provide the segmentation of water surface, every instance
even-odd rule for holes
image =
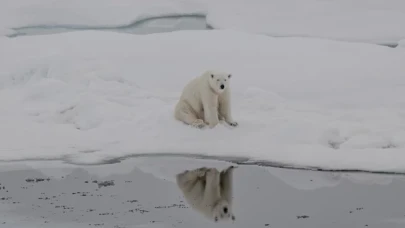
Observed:
[[[384,228],[405,227],[405,200],[402,196],[405,188],[404,177],[399,175],[328,172],[296,170],[248,165],[239,165],[234,174],[234,203],[233,210],[237,221],[214,223],[190,208],[175,182],[175,175],[180,172],[205,166],[223,169],[232,164],[228,162],[187,158],[150,157],[126,159],[120,163],[85,166],[68,164],[56,161],[0,163],[0,227],[110,227],[114,228],[147,227],[242,227],[315,228],[315,227],[342,228],[373,227]]]
[[[46,25],[30,26],[14,28],[14,33],[8,36],[10,37],[14,37],[32,35],[54,34],[67,32],[88,30],[107,31],[134,34],[147,34],[169,32],[183,30],[203,30],[210,29],[206,22],[205,16],[193,15],[195,16],[174,16],[152,17],[126,25],[118,26],[97,26],[75,25]]]

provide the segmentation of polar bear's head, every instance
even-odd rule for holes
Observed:
[[[223,72],[210,71],[208,72],[207,72],[209,80],[209,84],[215,93],[220,94],[228,88],[230,79],[231,78],[231,74]]]
[[[219,220],[226,220],[230,219],[235,220],[235,216],[232,213],[231,208],[229,204],[226,200],[222,199],[217,202],[213,209],[213,217],[216,223]]]

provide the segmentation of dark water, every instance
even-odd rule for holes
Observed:
[[[7,36],[11,38],[21,36],[35,35],[54,34],[67,32],[88,30],[105,31],[109,31],[133,34],[147,34],[169,32],[184,30],[206,30],[215,29],[214,27],[207,23],[205,14],[197,15],[182,15],[162,16],[152,17],[136,21],[127,25],[115,26],[99,26],[77,25],[47,25],[29,26],[13,28],[14,33]],[[397,41],[392,43],[382,43],[378,45],[394,48],[398,46]],[[282,38],[287,36],[282,36],[278,35],[276,36],[270,35],[268,36]]]
[[[120,163],[88,166],[72,165],[56,161],[7,163],[0,163],[0,227],[110,227],[114,228],[145,227],[234,227],[323,228],[342,228],[373,227],[384,228],[405,227],[405,199],[402,195],[405,189],[405,177],[398,175],[328,172],[296,170],[248,165],[239,165],[234,172],[234,200],[233,211],[236,217],[236,221],[214,223],[189,207],[174,179],[177,173],[202,167],[226,168],[231,163],[218,161],[187,158],[152,157],[154,158],[133,158],[125,160]]]
[[[134,34],[147,34],[167,32],[182,30],[203,30],[210,29],[206,22],[205,16],[201,15],[196,15],[192,16],[175,16],[153,17],[137,21],[127,25],[111,27],[101,26],[70,25],[57,25],[53,26],[49,25],[29,26],[25,27],[14,28],[15,33],[8,36],[10,37],[14,37],[30,35],[35,35],[52,34],[75,31],[91,30],[104,31],[110,31]]]

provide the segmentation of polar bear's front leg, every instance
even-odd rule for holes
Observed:
[[[212,128],[216,126],[219,122],[218,113],[218,100],[217,96],[209,96],[204,99],[203,98],[204,117],[205,121],[208,122],[210,128]]]
[[[231,113],[231,104],[229,91],[225,91],[219,98],[219,105],[218,110],[219,113],[229,125],[234,126],[238,126],[238,123],[237,122],[233,120]]]
[[[214,205],[221,196],[220,195],[220,172],[215,168],[211,168],[206,171],[206,186],[204,194],[204,198],[209,207],[213,207],[216,205]]]

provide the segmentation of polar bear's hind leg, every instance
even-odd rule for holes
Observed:
[[[176,108],[177,109],[176,112],[175,118],[187,124],[200,129],[205,127],[206,125],[202,119],[198,119],[196,115],[188,106],[188,105],[181,101],[182,102],[178,104]]]

